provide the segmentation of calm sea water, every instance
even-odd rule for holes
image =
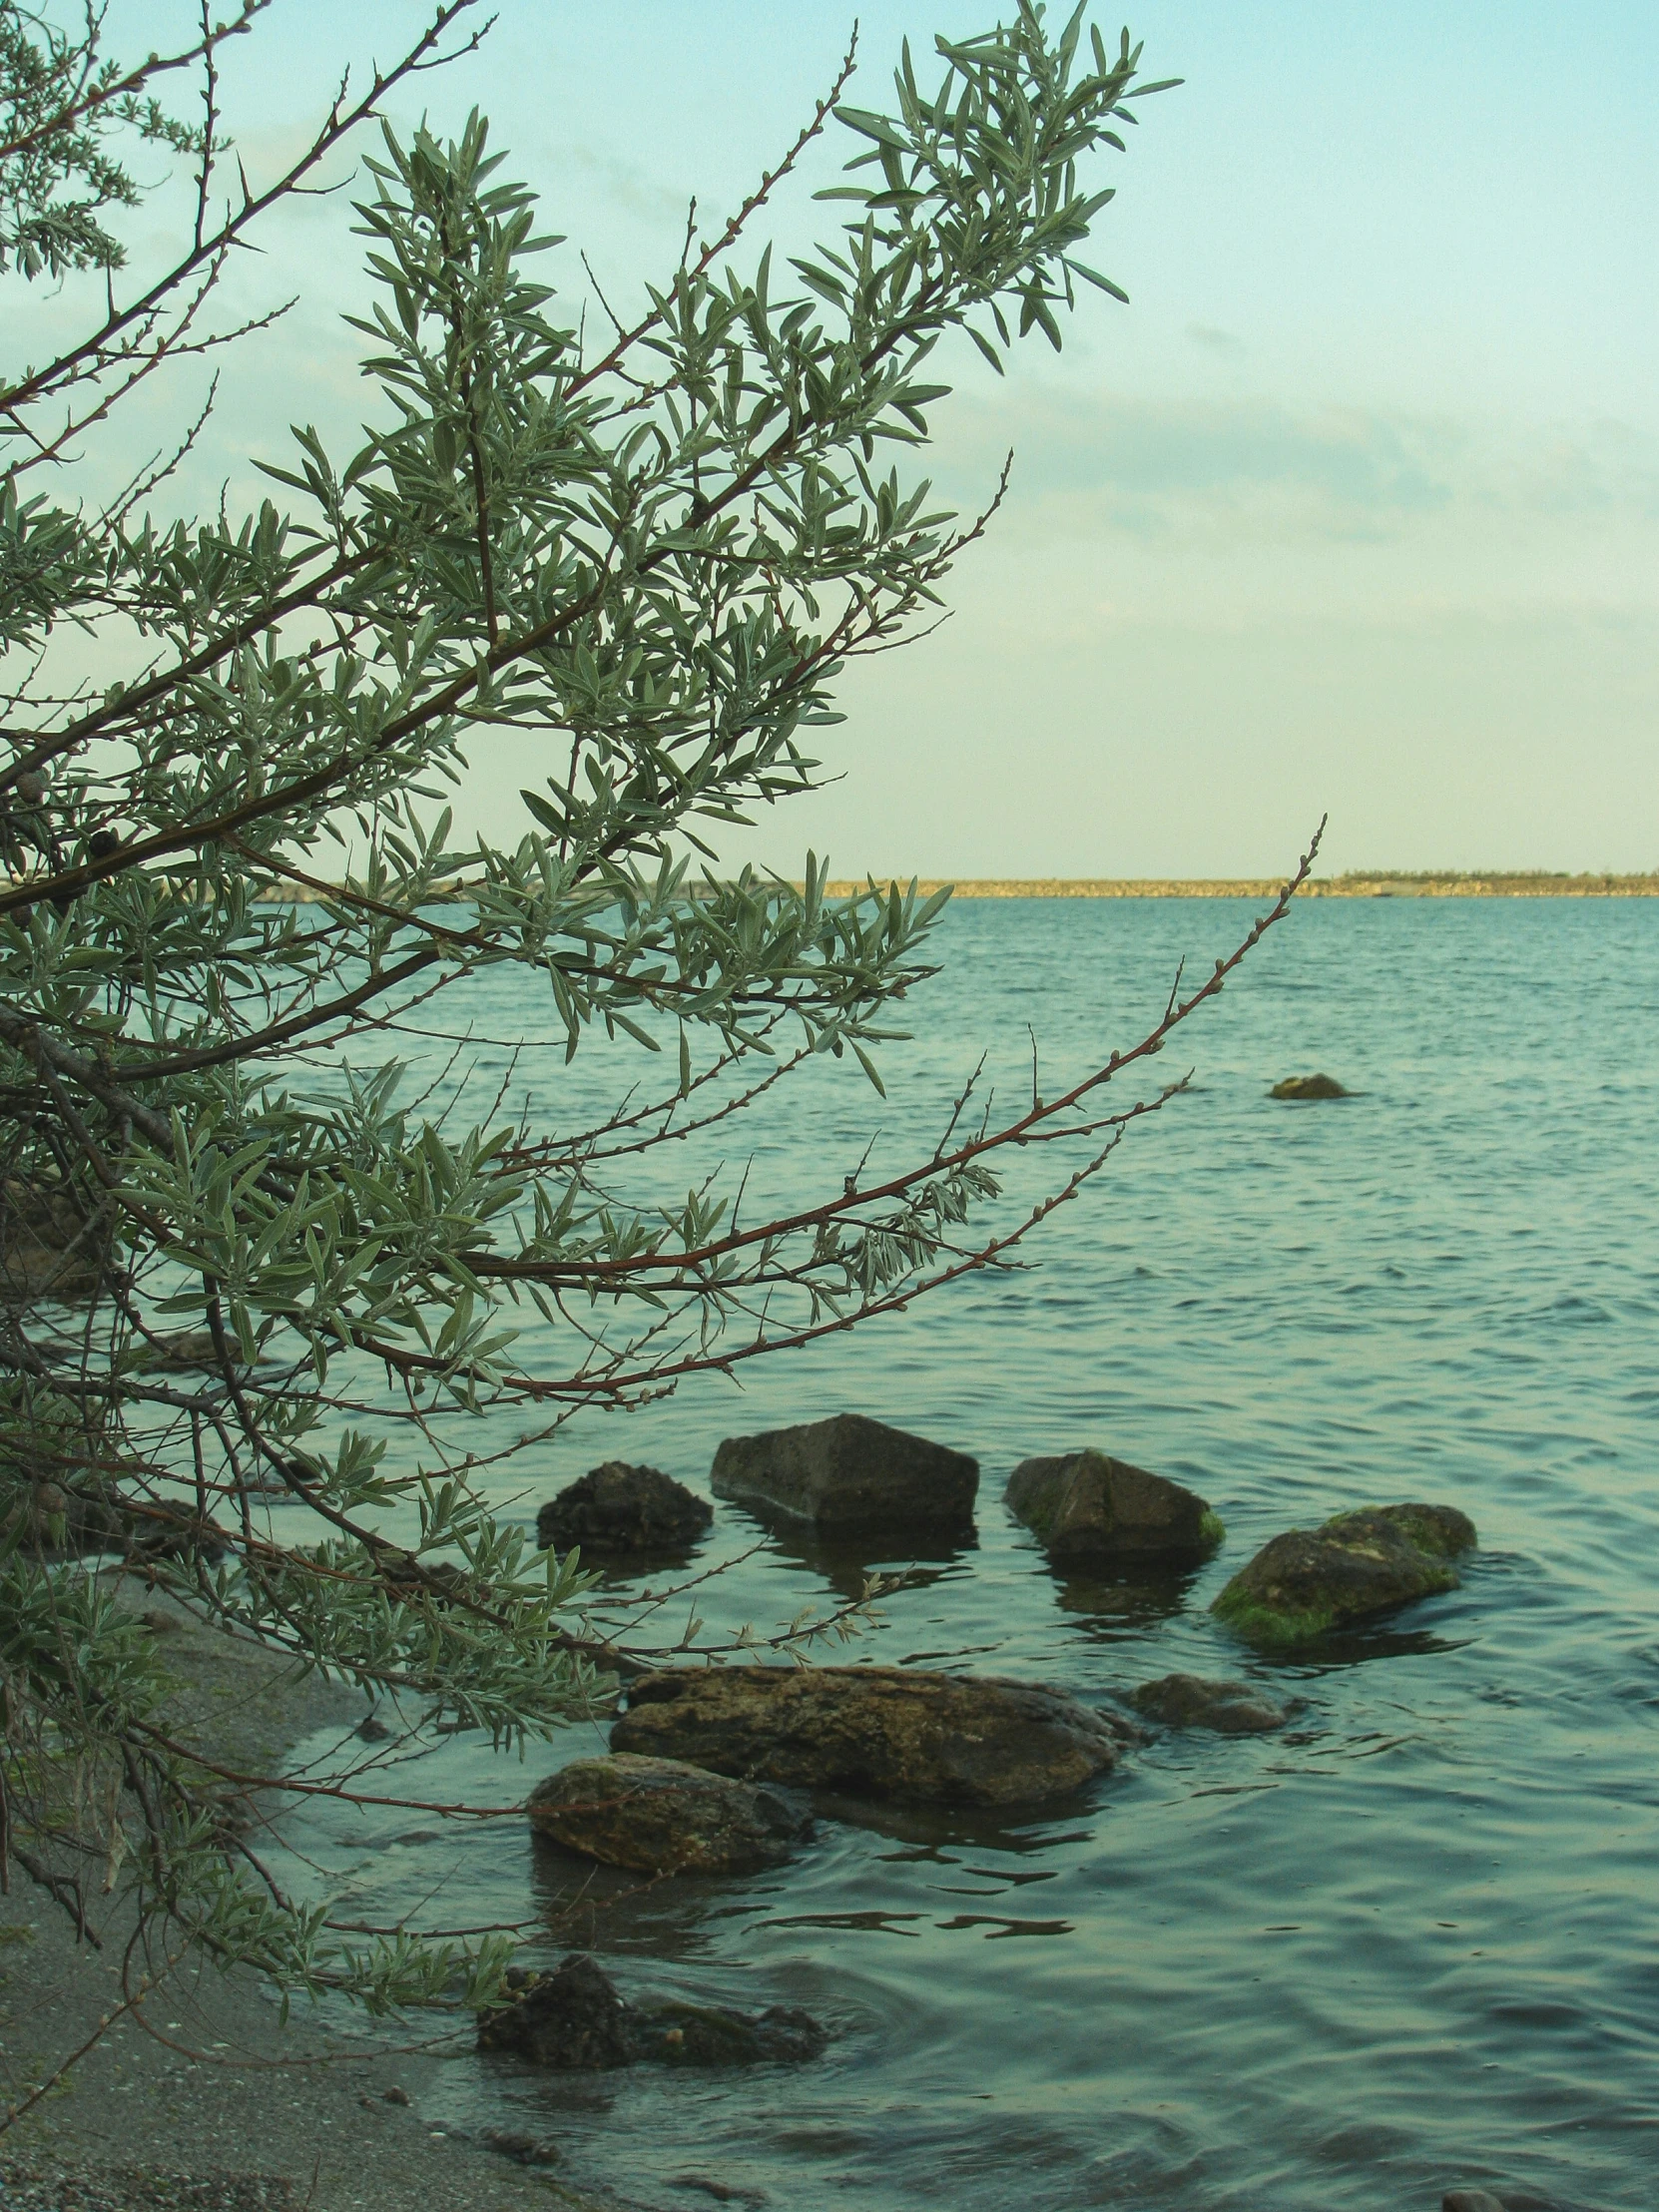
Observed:
[[[1120,2204],[1208,2212],[1404,2212],[1462,2180],[1634,2212],[1659,2201],[1659,902],[1324,901],[1300,909],[1157,1070],[1197,1069],[1193,1090],[1133,1134],[1100,1184],[1046,1226],[1029,1273],[972,1281],[888,1325],[695,1386],[635,1415],[580,1422],[502,1484],[521,1514],[603,1456],[646,1458],[701,1486],[721,1436],[855,1408],[975,1453],[983,1466],[976,1538],[884,1605],[884,1625],[839,1655],[1044,1679],[1094,1700],[1174,1669],[1247,1676],[1306,1704],[1282,1737],[1162,1737],[1083,1799],[1000,1821],[840,1808],[792,1867],[761,1879],[676,1882],[631,1895],[506,1826],[466,1834],[405,1815],[318,1817],[296,1832],[351,1910],[471,1922],[542,1918],[546,1953],[592,1947],[626,1989],[809,2006],[835,2034],[819,2064],[730,2074],[543,2077],[466,2053],[451,2061],[429,2119],[555,2135],[568,2167],[659,2205],[698,2203],[697,2176],[769,2205],[1048,2212]],[[1028,1088],[1032,1027],[1046,1092],[1157,1016],[1179,955],[1206,963],[1240,935],[1250,912],[1218,901],[961,903],[939,934],[946,970],[915,1002],[916,1041],[888,1053],[885,1106],[846,1067],[815,1067],[787,1105],[669,1162],[673,1189],[719,1157],[753,1164],[750,1204],[820,1191],[880,1131],[878,1160],[898,1160],[981,1052],[1007,1096]],[[1256,1659],[1211,1622],[1207,1600],[1270,1534],[1358,1503],[1408,1498],[1462,1505],[1482,1537],[1461,1590],[1297,1664]],[[1192,1484],[1224,1514],[1229,1542],[1197,1577],[1140,1589],[1058,1579],[1000,1502],[1015,1461],[1089,1442]],[[776,1538],[724,1505],[698,1565],[749,1553],[697,1596],[711,1630],[832,1603],[883,1557],[834,1555]],[[413,1773],[412,1795],[506,1799],[600,1738],[585,1727],[518,1768],[460,1735]],[[514,1074],[557,1127],[606,1096],[624,1063],[531,1050]],[[1321,1067],[1359,1094],[1325,1108],[1270,1104],[1271,1080]],[[478,1025],[503,1038],[553,1028],[504,982]],[[1028,1190],[1057,1163],[1024,1155],[1015,1182]],[[499,1082],[506,1053],[483,1046],[477,1080]]]

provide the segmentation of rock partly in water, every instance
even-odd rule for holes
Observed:
[[[612,1459],[591,1470],[541,1507],[537,1519],[537,1544],[562,1552],[578,1545],[585,1558],[603,1555],[670,1552],[688,1547],[707,1531],[714,1517],[709,1503],[660,1469]]]
[[[1067,1572],[1086,1572],[1158,1561],[1172,1565],[1198,1563],[1217,1548],[1226,1531],[1204,1498],[1172,1481],[1090,1448],[1062,1456],[1029,1458],[1015,1468],[1004,1493],[1009,1509],[1039,1537],[1055,1567]]]
[[[1449,1561],[1474,1546],[1477,1532],[1467,1516],[1449,1506],[1409,1503],[1341,1513],[1312,1532],[1292,1530],[1274,1538],[1230,1581],[1214,1601],[1212,1611],[1239,1634],[1260,1645],[1293,1645],[1419,1598],[1459,1587],[1459,1576]]]
[[[0,1297],[11,1303],[80,1300],[99,1290],[110,1246],[108,1213],[68,1186],[32,1184],[6,1178],[0,1185]]]
[[[1346,1098],[1352,1095],[1340,1082],[1323,1072],[1310,1075],[1289,1077],[1273,1084],[1269,1096],[1276,1100],[1295,1102],[1316,1102]]]
[[[1032,1802],[1073,1792],[1111,1767],[1133,1732],[1056,1690],[993,1679],[969,1679],[889,1667],[795,1668],[751,1665],[647,1675],[630,1684],[628,1709],[612,1730],[613,1749],[687,1760],[732,1776],[868,1797],[990,1806]]]
[[[479,2139],[489,2149],[520,2164],[535,2167],[548,2167],[559,2163],[561,2154],[557,2143],[548,2138],[539,2138],[527,2132],[489,2128],[484,2130]]]
[[[1179,1673],[1142,1685],[1131,1693],[1131,1702],[1147,1717],[1171,1728],[1200,1728],[1227,1734],[1269,1733],[1284,1727],[1289,1717],[1288,1710],[1260,1692],[1254,1685],[1234,1680],[1211,1680]]]
[[[826,1420],[721,1442],[714,1464],[712,1486],[717,1496],[734,1500],[762,1517],[784,1516],[828,1534],[912,1529],[951,1533],[971,1528],[979,1468],[973,1458],[858,1414],[842,1414]]]
[[[650,1875],[690,1872],[716,1875],[752,1871],[781,1864],[812,1831],[811,1811],[797,1796],[772,1787],[754,1785],[675,1759],[615,1754],[574,1762],[535,1785],[527,1807],[534,1827],[561,1845],[607,1864]]]
[[[478,2022],[478,2047],[515,2053],[545,2067],[563,2070],[608,2070],[642,2061],[703,2066],[799,2061],[820,2055],[829,2038],[819,2023],[799,2008],[774,2006],[753,2017],[722,2007],[672,2001],[640,2007],[629,2004],[590,1956],[572,1952],[549,1974],[511,1972],[507,2000],[482,2010]]]

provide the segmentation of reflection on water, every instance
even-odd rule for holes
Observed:
[[[1064,1613],[1077,1617],[1073,1625],[1090,1641],[1108,1645],[1138,1638],[1181,1610],[1198,1579],[1196,1570],[1152,1576],[1144,1566],[1118,1579],[1057,1577],[1057,1603]]]
[[[1047,1680],[1099,1705],[1170,1672],[1241,1676],[1306,1705],[1278,1736],[1159,1732],[1078,1800],[1021,1817],[823,1801],[818,1836],[789,1867],[756,1879],[639,1884],[533,1843],[522,1821],[464,1835],[391,1814],[311,1812],[295,1836],[369,1918],[410,1907],[474,1923],[540,1918],[547,1951],[593,1947],[626,1992],[805,2006],[833,2031],[822,2061],[742,2074],[546,2079],[499,2061],[457,2058],[431,2117],[557,2136],[569,2171],[663,2204],[700,2202],[706,2182],[760,2205],[1048,2212],[1130,2204],[1171,2212],[1423,2212],[1457,2182],[1631,2212],[1659,2203],[1659,1653],[1651,1598],[1659,1549],[1654,1322],[1659,1321],[1659,1027],[1653,1023],[1659,903],[1631,901],[1321,902],[1301,912],[1186,1043],[1205,1080],[1123,1147],[1108,1186],[1054,1218],[1033,1273],[970,1281],[881,1330],[706,1386],[574,1435],[547,1490],[622,1448],[703,1486],[721,1437],[854,1408],[975,1452],[983,1468],[976,1544],[929,1558],[877,1557],[764,1529],[728,1506],[675,1581],[736,1562],[696,1592],[706,1638],[854,1600],[873,1571],[920,1570],[880,1602],[883,1625],[829,1655]],[[988,1041],[998,1084],[1029,1083],[1029,1018],[1054,1069],[1108,1049],[1160,1008],[1176,955],[1221,951],[1242,917],[1217,901],[964,905],[947,923],[945,975],[917,1000],[918,1042],[887,1060],[889,1103],[815,1065],[792,1117],[755,1125],[751,1195],[804,1193],[870,1138],[928,1118]],[[1280,1658],[1241,1649],[1206,1610],[1223,1581],[1271,1534],[1364,1502],[1417,1496],[1463,1505],[1482,1534],[1462,1587],[1388,1623]],[[999,1501],[1010,1468],[1062,1435],[1170,1474],[1210,1497],[1230,1529],[1223,1552],[1191,1576],[1117,1583],[1058,1578]],[[603,1745],[594,1725],[514,1766],[461,1734],[420,1770],[420,1796],[510,1802],[545,1768]],[[1270,1081],[1320,1065],[1361,1093],[1338,1111],[1272,1105]],[[577,1062],[536,1072],[550,1117],[570,1120],[610,1077]],[[1012,1203],[1045,1165],[1021,1159]]]

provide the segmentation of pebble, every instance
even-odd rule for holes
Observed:
[[[7,2212],[299,2212],[301,2200],[292,2180],[284,2176],[229,2173],[186,2175],[148,2169],[67,2169],[42,2162],[0,2160],[0,2202]]]

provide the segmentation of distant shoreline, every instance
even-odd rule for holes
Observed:
[[[1378,871],[1312,879],[1299,894],[1302,898],[1462,897],[1659,897],[1659,874],[1569,874],[1562,872],[1415,873]],[[1191,879],[1051,878],[1019,879],[920,878],[914,886],[923,897],[949,886],[957,898],[1205,898],[1274,899],[1283,887],[1283,878]],[[307,887],[265,883],[254,894],[261,903],[316,903],[322,894]],[[853,896],[868,888],[863,878],[828,881],[825,894],[839,898]]]
[[[1305,898],[1344,897],[1489,897],[1493,896],[1610,897],[1659,897],[1659,875],[1633,875],[1489,872],[1475,874],[1395,873],[1353,873],[1310,880],[1299,895]],[[1283,878],[1223,879],[956,879],[953,894],[960,898],[1182,898],[1193,897],[1274,898],[1283,887]],[[844,897],[866,886],[849,879],[827,884],[829,893]],[[925,879],[917,882],[917,891],[926,895],[944,887],[945,879]]]

